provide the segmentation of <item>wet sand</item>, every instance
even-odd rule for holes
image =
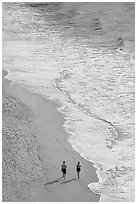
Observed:
[[[67,141],[69,134],[65,131],[63,127],[65,115],[61,114],[57,109],[59,105],[39,95],[30,93],[25,89],[16,85],[11,85],[9,80],[3,78],[3,93],[2,97],[3,103],[2,125],[3,131],[2,148],[3,158],[3,201],[10,202],[55,202],[99,202],[100,196],[95,194],[89,189],[87,185],[92,182],[97,182],[98,180],[96,173],[96,169],[94,168],[92,163],[85,160],[79,154],[73,150],[71,146]],[[67,165],[67,170],[66,181],[62,180],[61,164],[64,159]],[[77,178],[75,168],[77,161],[80,161],[82,168],[79,181]],[[4,70],[3,77],[7,74]]]

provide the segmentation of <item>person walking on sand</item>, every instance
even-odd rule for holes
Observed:
[[[66,172],[67,166],[65,163],[65,162],[64,160],[61,166],[61,170],[63,174],[62,175],[62,179],[63,177],[65,181],[66,176]]]
[[[81,170],[81,166],[79,161],[76,166],[77,176],[78,174],[78,180],[79,178],[79,174]]]

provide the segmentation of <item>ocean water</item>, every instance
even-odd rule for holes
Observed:
[[[66,121],[64,125],[65,130],[70,133],[69,141],[75,151],[77,151],[86,159],[94,163],[99,180],[99,182],[89,184],[88,187],[93,191],[101,195],[100,201],[119,202],[129,202],[135,200],[135,118],[134,114],[135,110],[135,102],[134,97],[135,93],[135,72],[134,68],[135,64],[135,6],[133,2],[117,2],[73,3],[68,2],[52,3],[32,3],[3,3],[2,10],[2,29],[3,49],[2,53],[3,61],[3,69],[8,71],[8,79],[12,80],[12,83],[21,85],[33,92],[38,93],[55,101],[61,105],[59,111],[65,113],[66,117]]]

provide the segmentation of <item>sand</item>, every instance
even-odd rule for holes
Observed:
[[[73,150],[71,146],[67,141],[70,136],[64,129],[63,127],[65,115],[61,114],[57,109],[59,105],[37,94],[30,93],[25,89],[17,85],[10,84],[9,80],[3,78],[3,93],[2,98],[3,102],[2,127],[3,132],[2,147],[2,153],[3,167],[2,171],[3,179],[3,183],[2,188],[3,192],[2,196],[4,202],[99,202],[100,196],[93,193],[87,186],[89,183],[98,181],[96,170],[91,162],[89,162],[82,158],[78,153]],[[67,165],[67,173],[65,182],[62,178],[61,164],[64,159]],[[75,167],[78,160],[82,164],[82,169],[79,181],[77,178]],[[3,72],[3,77],[8,73]]]

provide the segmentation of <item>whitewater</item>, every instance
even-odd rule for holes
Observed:
[[[40,94],[60,104],[59,111],[66,115],[64,126],[65,130],[70,133],[69,141],[75,151],[79,152],[82,157],[94,163],[99,180],[97,183],[90,183],[88,186],[91,190],[101,195],[100,201],[118,202],[130,202],[135,200],[135,118],[134,114],[135,110],[135,87],[135,53],[134,46],[135,42],[134,35],[134,3],[100,3],[95,3],[90,3],[3,3],[3,20],[2,25],[3,31],[2,35],[3,39],[3,69],[9,72],[7,78],[11,80],[13,84],[18,84],[26,88],[31,92]]]

